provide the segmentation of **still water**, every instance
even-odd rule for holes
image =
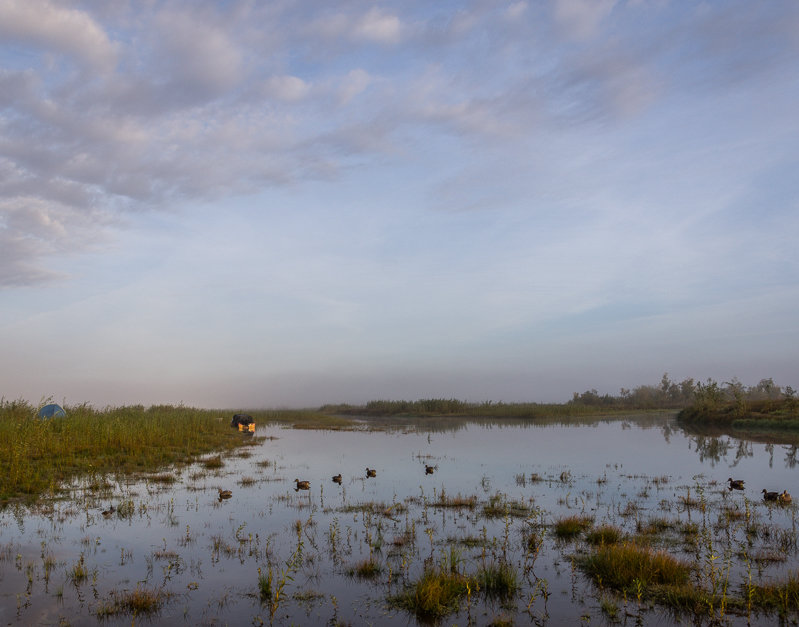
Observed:
[[[707,530],[702,544],[681,539],[677,531],[652,541],[678,557],[702,563],[704,550],[722,557],[717,562],[703,561],[735,590],[749,577],[762,582],[797,570],[796,507],[767,505],[760,498],[761,489],[794,491],[797,484],[797,444],[686,433],[665,413],[620,418],[528,423],[489,421],[401,424],[372,421],[353,431],[303,430],[260,425],[250,445],[223,459],[221,469],[200,464],[144,478],[93,477],[71,485],[70,497],[32,509],[10,507],[0,512],[0,622],[9,625],[184,624],[188,625],[333,624],[417,625],[418,617],[387,602],[419,577],[426,565],[456,562],[460,571],[472,574],[480,565],[506,559],[517,573],[518,592],[510,598],[488,598],[476,592],[440,624],[612,624],[674,624],[671,614],[600,590],[575,567],[575,558],[589,549],[580,538],[568,542],[556,537],[553,524],[567,516],[589,517],[595,526],[611,524],[632,535],[654,525],[674,530],[688,523]],[[150,591],[162,601],[158,611],[141,613],[118,602],[136,589]],[[729,512],[747,512],[765,531],[747,545],[748,567],[740,557],[744,542],[740,519]],[[272,572],[271,601],[262,597],[258,578]],[[355,571],[367,559],[378,565],[380,571],[366,578]],[[727,478],[746,479],[746,490],[728,491]],[[747,625],[747,617],[723,616],[722,623]],[[772,624],[775,617],[749,616],[752,624]],[[310,481],[310,490],[295,490],[295,479]],[[220,489],[232,491],[230,499],[218,499]],[[376,469],[376,476],[367,478],[366,467]],[[341,485],[330,479],[341,473]]]

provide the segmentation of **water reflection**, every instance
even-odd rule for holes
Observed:
[[[555,532],[559,520],[572,517],[614,527],[685,558],[707,563],[711,554],[728,555],[731,589],[749,576],[742,554],[756,567],[753,576],[770,579],[796,568],[796,508],[763,504],[760,489],[788,489],[796,480],[797,443],[683,431],[667,413],[637,416],[539,420],[382,419],[363,422],[355,431],[312,431],[268,427],[261,432],[274,437],[224,459],[223,467],[211,470],[201,464],[173,472],[175,483],[163,483],[164,473],[148,477],[94,477],[71,485],[70,498],[50,501],[31,510],[16,504],[0,512],[0,614],[6,624],[57,624],[61,618],[74,624],[131,624],[131,614],[109,612],[126,591],[152,590],[163,603],[151,618],[152,623],[230,624],[416,624],[418,619],[386,602],[418,578],[427,565],[456,561],[471,573],[494,560],[507,560],[519,575],[519,595],[503,602],[477,594],[447,624],[486,624],[504,617],[519,624],[574,624],[605,620],[601,602],[612,600],[621,612],[643,622],[670,621],[668,616],[597,589],[573,567],[575,556],[589,549],[583,537],[565,541]],[[279,603],[264,598],[259,579],[270,574],[273,596],[282,581]],[[728,492],[726,482],[732,470],[746,481],[747,490]],[[309,483],[308,489],[295,491],[295,478]],[[784,464],[774,461],[777,447],[784,449]],[[365,467],[376,469],[376,477],[366,477]]]

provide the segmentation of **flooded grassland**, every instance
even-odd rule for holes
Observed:
[[[515,421],[370,421],[350,430],[318,430],[259,424],[249,446],[143,476],[95,474],[73,481],[65,498],[46,499],[35,505],[9,505],[0,512],[0,620],[5,624],[333,624],[648,624],[695,623],[750,624],[796,623],[799,600],[796,505],[763,499],[762,490],[791,492],[797,478],[797,445],[789,440],[761,441],[683,432],[668,413],[525,424]],[[743,489],[730,489],[727,478],[744,479]]]

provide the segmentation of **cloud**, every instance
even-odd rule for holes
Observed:
[[[341,104],[346,104],[366,89],[373,80],[368,73],[361,69],[355,69],[350,71],[340,83],[338,91],[338,99]]]
[[[322,37],[327,40],[344,40],[352,42],[362,42],[389,45],[396,45],[402,40],[404,31],[403,23],[397,15],[374,7],[362,15],[352,12],[328,13],[316,18],[308,27],[309,32],[313,35]]]
[[[264,96],[288,102],[297,102],[306,98],[311,93],[311,85],[299,77],[287,75],[270,77],[265,83],[263,93]]]
[[[44,49],[71,56],[81,63],[97,71],[111,72],[116,64],[117,48],[109,39],[102,27],[86,13],[78,10],[65,8],[48,0],[0,0],[0,36],[9,41]]]
[[[154,45],[157,61],[153,68],[157,71],[165,71],[170,88],[195,95],[199,98],[211,98],[224,93],[235,86],[242,78],[242,53],[227,32],[214,23],[211,16],[206,16],[203,22],[192,13],[165,11],[158,14],[155,20],[157,35]]]
[[[571,37],[580,40],[585,40],[594,36],[603,20],[610,14],[618,0],[555,0],[554,11],[555,19]]]
[[[397,16],[381,10],[375,7],[371,9],[363,16],[354,23],[353,34],[354,37],[383,44],[395,44],[399,42],[402,36],[402,24],[400,20]]]
[[[474,159],[460,171],[514,172],[514,179],[535,180],[544,167],[529,151],[552,150],[552,137],[561,132],[621,128],[668,103],[697,99],[697,84],[712,98],[717,84],[758,79],[768,72],[776,75],[796,57],[797,43],[791,27],[799,10],[752,3],[742,19],[735,19],[741,2],[728,9],[711,5],[705,15],[675,7],[561,0],[549,12],[530,2],[467,3],[458,9],[400,4],[389,10],[358,2],[309,12],[295,3],[262,5],[244,2],[213,6],[171,1],[128,4],[82,3],[91,14],[50,1],[0,2],[0,54],[9,61],[0,73],[0,206],[6,242],[50,241],[45,250],[58,249],[56,232],[8,216],[22,207],[52,205],[52,216],[63,220],[73,251],[92,244],[93,233],[80,224],[81,219],[97,220],[100,229],[124,220],[126,210],[157,211],[295,183],[344,176],[354,166],[377,163],[399,168],[415,168],[419,153],[438,150],[447,165]],[[18,55],[20,43],[44,55],[60,52],[77,60],[85,71],[79,78],[62,66],[43,67],[38,56]],[[471,195],[466,191],[453,196],[461,209],[487,207],[497,196],[491,193]],[[39,266],[37,247],[26,248],[26,267]],[[580,151],[565,151],[558,159],[574,164]],[[452,176],[429,170],[429,178]],[[730,35],[745,27],[746,37]],[[558,36],[553,20],[567,35]]]

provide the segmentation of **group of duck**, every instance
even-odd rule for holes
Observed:
[[[304,490],[309,490],[311,485],[309,480],[300,480],[295,478],[295,491]],[[218,488],[218,500],[221,501],[232,498],[232,490],[226,489]],[[366,478],[372,478],[376,477],[376,469],[366,467]],[[343,480],[342,473],[331,477],[332,482],[342,485]],[[433,474],[438,466],[425,465],[425,475]],[[106,517],[110,516],[114,511],[113,506],[110,511],[102,513]]]
[[[765,487],[762,491],[764,501],[775,502],[782,504],[788,504],[792,502],[792,497],[785,489],[782,493],[775,491],[768,491]],[[728,478],[729,490],[744,490],[744,480]]]
[[[310,481],[306,480],[300,480],[295,478],[295,491],[304,490],[310,490]],[[366,478],[372,478],[376,477],[376,469],[366,467]],[[343,480],[342,473],[336,475],[331,477],[332,482],[342,485]],[[425,465],[425,474],[433,474],[437,468],[437,466]]]

